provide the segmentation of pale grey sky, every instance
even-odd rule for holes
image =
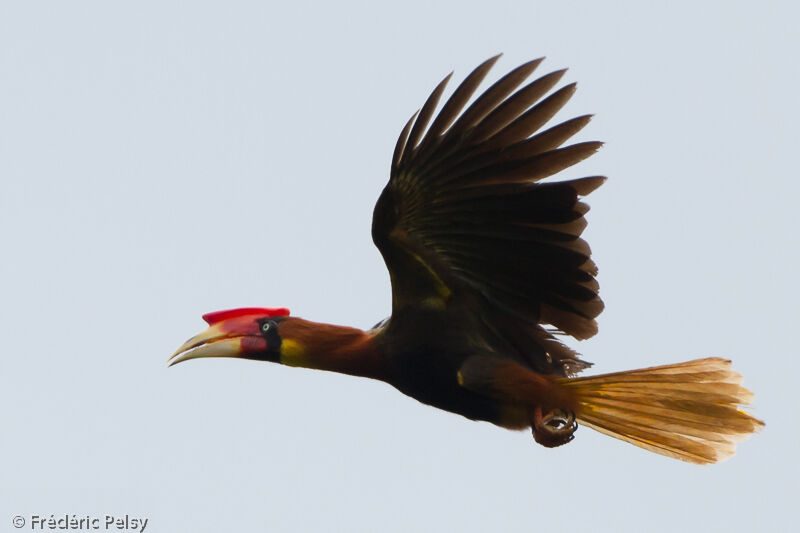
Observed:
[[[797,10],[793,3],[707,2],[618,3],[601,8],[598,2],[471,2],[328,3],[51,1],[2,3],[0,7],[0,322],[0,531],[13,531],[13,516],[130,514],[149,518],[148,531],[714,531],[789,530],[800,485],[796,330],[798,297],[797,144],[800,134]],[[440,79],[453,68],[458,81],[480,62],[505,51],[490,81],[529,58],[548,56],[539,72],[571,67],[563,82],[579,81],[578,93],[558,118],[596,113],[579,140],[606,140],[604,150],[564,176],[606,174],[610,181],[590,198],[588,237],[600,268],[601,295],[607,304],[596,339],[573,344],[601,373],[713,355],[730,357],[756,395],[752,411],[768,425],[724,464],[703,468],[657,456],[583,428],[569,446],[547,451],[530,437],[425,407],[378,382],[246,361],[204,359],[167,369],[165,359],[182,341],[202,329],[201,313],[234,306],[283,306],[308,319],[369,328],[391,309],[388,275],[369,235],[372,206],[385,182],[396,135]]]

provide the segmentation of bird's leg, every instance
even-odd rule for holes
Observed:
[[[495,356],[478,356],[469,357],[459,370],[458,377],[460,385],[473,391],[496,399],[507,405],[513,405],[524,408],[523,415],[531,425],[535,441],[543,446],[552,447],[560,446],[571,441],[577,428],[574,397],[553,376],[539,374],[511,360]]]
[[[541,406],[534,407],[532,415],[532,431],[534,439],[537,443],[549,448],[561,446],[573,440],[577,426],[574,413],[564,409],[556,408],[543,413]]]

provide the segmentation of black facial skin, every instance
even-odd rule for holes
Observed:
[[[259,330],[262,336],[267,342],[266,360],[273,362],[279,362],[280,360],[281,337],[278,331],[278,323],[284,319],[281,318],[267,318],[258,320],[259,326]]]

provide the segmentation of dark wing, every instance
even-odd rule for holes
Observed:
[[[482,63],[457,88],[426,131],[449,76],[444,79],[402,131],[394,153],[390,179],[375,207],[372,238],[384,257],[392,279],[394,312],[409,306],[445,309],[450,301],[467,299],[500,345],[538,371],[571,374],[587,366],[578,355],[555,339],[551,333],[565,333],[581,340],[597,333],[595,318],[603,308],[588,245],[581,238],[588,206],[578,200],[602,184],[605,178],[593,177],[544,184],[540,181],[588,157],[602,145],[598,141],[559,147],[589,122],[591,116],[581,116],[539,132],[575,91],[575,84],[567,85],[544,98],[566,71],[551,72],[517,90],[542,59],[521,65],[493,85],[464,110],[466,104],[499,56]],[[541,324],[555,327],[547,331]]]

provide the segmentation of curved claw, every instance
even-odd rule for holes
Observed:
[[[536,406],[533,414],[532,429],[534,438],[537,443],[549,448],[560,446],[573,440],[577,426],[574,413],[560,408],[553,409],[543,415],[541,407]]]

